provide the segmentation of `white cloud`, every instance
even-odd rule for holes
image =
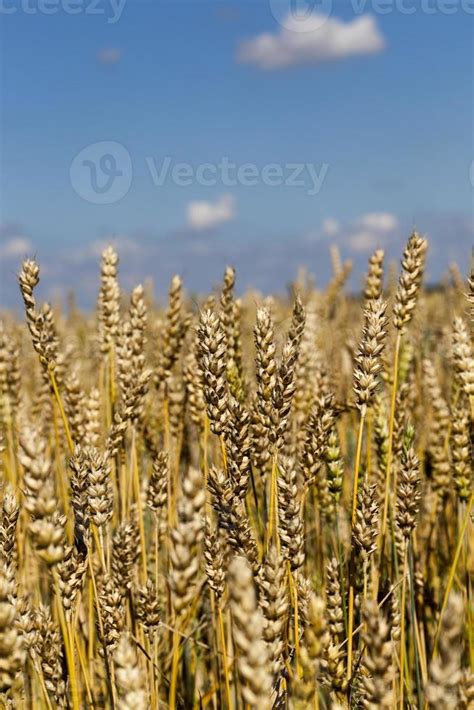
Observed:
[[[333,218],[325,218],[321,224],[320,235],[342,246],[347,246],[357,252],[367,252],[383,246],[395,235],[399,227],[399,220],[394,214],[386,212],[370,212],[342,224]]]
[[[241,43],[238,52],[238,61],[253,64],[263,69],[272,70],[299,64],[317,64],[334,61],[353,56],[379,53],[385,48],[386,44],[374,18],[368,14],[347,22],[334,18],[324,18],[316,14],[311,14],[304,20],[291,16],[287,17],[278,33],[264,33]]]
[[[371,251],[380,246],[381,239],[380,238],[380,234],[373,232],[360,230],[362,231],[357,231],[349,235],[348,240],[348,244],[354,251],[361,252]]]
[[[339,233],[340,227],[339,223],[336,219],[332,218],[326,218],[322,224],[322,232],[325,236],[329,236],[329,237],[337,235]]]
[[[390,213],[378,212],[368,213],[364,215],[358,220],[361,227],[369,230],[373,230],[381,232],[390,232],[394,230],[398,227],[398,220],[396,216]]]
[[[0,258],[11,259],[24,257],[33,250],[33,246],[30,240],[22,236],[13,236],[6,240],[4,243],[0,244]]]
[[[235,200],[231,195],[225,194],[218,198],[215,202],[201,201],[194,201],[188,204],[187,209],[187,224],[192,229],[198,231],[214,228],[224,223],[231,221],[235,218]]]

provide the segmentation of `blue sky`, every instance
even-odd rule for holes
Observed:
[[[469,174],[473,152],[473,2],[394,0],[387,15],[378,11],[384,3],[355,0],[323,2],[306,21],[290,1],[201,2],[126,0],[120,18],[109,1],[75,0],[80,11],[72,16],[65,0],[2,0],[0,14],[2,57],[2,177],[0,251],[3,302],[16,303],[14,273],[25,253],[35,253],[44,266],[47,295],[76,285],[86,303],[95,289],[97,255],[103,243],[113,240],[121,253],[125,285],[151,276],[161,293],[174,272],[182,273],[190,289],[206,289],[218,281],[225,263],[237,263],[240,285],[282,290],[302,262],[324,283],[330,271],[329,245],[333,240],[355,263],[355,284],[373,247],[382,246],[396,259],[412,225],[431,236],[430,277],[436,279],[453,259],[466,268],[473,238],[473,189]],[[90,185],[92,162],[99,161],[102,144],[122,146],[130,162],[122,165],[112,146],[113,170],[125,167],[123,197],[118,180],[107,204],[98,204]],[[218,165],[224,158],[240,166],[249,162],[257,172],[256,185],[222,184]],[[167,155],[172,169],[177,163],[187,163],[194,174],[184,187],[168,176],[163,185],[154,185],[149,165],[158,170]],[[212,163],[216,178],[213,185],[201,185],[194,172],[202,163]],[[261,172],[269,163],[279,166],[282,185],[266,185]],[[290,164],[300,165],[300,185],[289,185]],[[316,193],[307,164],[322,181]],[[96,162],[97,180],[108,181]],[[50,2],[51,14],[44,14],[44,2]],[[414,14],[404,14],[403,7],[414,7]],[[455,7],[451,15],[442,8]]]

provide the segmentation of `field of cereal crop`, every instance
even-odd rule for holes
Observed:
[[[129,294],[120,288],[118,254],[109,246],[98,265],[97,308],[91,313],[53,308],[35,297],[42,266],[28,259],[19,268],[18,280],[25,313],[21,321],[4,312],[0,334],[1,441],[0,700],[6,708],[185,708],[290,708],[432,708],[448,710],[474,708],[474,561],[472,459],[474,412],[474,278],[455,269],[437,288],[426,289],[423,280],[430,244],[416,232],[409,237],[397,272],[387,269],[380,249],[370,258],[363,291],[351,295],[345,286],[351,268],[333,252],[333,278],[323,291],[301,276],[286,296],[235,295],[236,271],[227,267],[219,290],[192,301],[179,277],[172,277],[167,307],[160,307],[140,284]]]

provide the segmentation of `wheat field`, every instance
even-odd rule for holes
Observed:
[[[5,708],[225,709],[410,708],[446,710],[474,708],[474,560],[472,460],[474,421],[474,278],[453,267],[444,282],[429,290],[423,281],[429,243],[416,232],[409,237],[399,266],[386,266],[381,249],[372,254],[360,294],[351,294],[346,284],[352,267],[333,249],[333,278],[322,291],[303,272],[285,295],[235,294],[235,270],[227,267],[222,284],[207,297],[190,299],[179,277],[172,277],[167,304],[159,305],[140,284],[128,295],[119,286],[118,254],[109,246],[98,265],[98,301],[92,314],[39,303],[35,294],[41,267],[33,260],[24,261],[17,276],[25,317],[2,313],[0,336],[1,498],[0,509],[0,700]]]

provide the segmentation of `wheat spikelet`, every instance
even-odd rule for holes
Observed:
[[[166,507],[168,499],[169,465],[169,456],[167,452],[162,451],[154,458],[152,471],[147,488],[147,505],[157,516],[161,510]]]
[[[272,396],[273,408],[278,414],[276,429],[271,431],[271,439],[277,447],[281,447],[286,432],[289,424],[289,418],[295,392],[295,372],[305,325],[305,311],[298,295],[295,300],[290,328],[287,341],[284,346],[282,357],[275,382]]]
[[[193,350],[184,358],[183,375],[185,383],[189,410],[192,421],[198,428],[200,432],[204,431],[206,414],[206,402],[200,384],[200,373],[194,347]]]
[[[119,710],[137,710],[137,708],[145,708],[148,704],[148,699],[145,687],[145,680],[144,675],[139,666],[136,653],[131,640],[126,634],[122,634],[114,654],[115,676],[119,693],[119,699],[118,706]]]
[[[468,279],[469,289],[466,295],[467,300],[470,307],[469,312],[471,328],[471,337],[474,326],[474,255],[471,254],[471,269],[470,274]]]
[[[33,292],[40,280],[39,276],[40,270],[38,265],[35,261],[27,259],[23,262],[21,271],[18,277],[19,284],[23,299],[25,308],[25,314],[33,345],[34,348],[40,357],[41,361],[46,365],[47,359],[39,321],[39,314],[36,307],[36,301]]]
[[[85,424],[84,420],[86,411],[86,397],[81,387],[77,373],[74,370],[69,376],[65,378],[64,385],[64,405],[72,438],[74,442],[82,442],[85,434]]]
[[[54,703],[54,707],[61,708],[68,708],[67,688],[63,678],[63,657],[61,647],[60,632],[51,617],[49,609],[41,604],[34,612],[35,641],[30,653],[39,663],[43,674],[46,688]]]
[[[328,490],[334,498],[337,504],[339,500],[342,492],[344,472],[344,464],[339,443],[339,439],[336,427],[333,426],[327,438],[327,445],[325,451],[325,458],[327,469]]]
[[[102,527],[111,519],[113,511],[113,492],[110,477],[110,466],[108,457],[103,455],[95,448],[91,447],[84,450],[84,464],[87,489],[84,493],[87,497],[87,501],[86,505],[89,509],[90,520],[98,527]]]
[[[387,319],[385,315],[386,305],[381,299],[368,301],[365,311],[365,323],[362,337],[356,358],[356,366],[354,372],[354,389],[358,408],[364,412],[371,403],[375,394],[378,382],[378,377],[382,369],[382,363],[381,358],[385,343]]]
[[[138,417],[141,411],[141,405],[147,391],[151,374],[151,370],[144,370],[133,383],[128,391],[124,393],[124,396],[119,408],[115,411],[114,420],[107,437],[106,445],[106,449],[108,457],[112,457],[117,454],[123,442],[130,422]]]
[[[396,514],[396,524],[405,539],[408,539],[416,525],[416,521],[419,509],[419,503],[421,495],[420,489],[419,466],[419,460],[410,441],[413,439],[413,431],[408,436],[409,444],[404,448],[398,480]]]
[[[469,411],[465,397],[460,397],[458,403],[453,407],[451,429],[451,450],[453,473],[453,478],[460,500],[467,501],[472,489],[472,459],[473,453],[470,438],[470,423]]]
[[[22,637],[18,632],[15,625],[16,613],[15,607],[11,600],[13,592],[12,585],[6,573],[6,569],[2,566],[0,569],[0,691],[2,694],[13,685],[16,675],[22,667],[25,659],[25,654]]]
[[[99,329],[100,347],[104,353],[109,351],[114,343],[117,335],[120,318],[120,289],[118,281],[118,256],[113,247],[109,246],[102,252],[101,267],[101,285],[98,298],[98,307]]]
[[[148,315],[147,308],[144,298],[144,290],[142,285],[139,285],[133,289],[130,300],[129,315],[131,329],[130,338],[131,359],[132,371],[136,375],[144,371],[146,360],[145,352],[147,319]]]
[[[453,345],[452,350],[455,369],[457,375],[460,383],[465,393],[468,398],[474,396],[474,356],[467,328],[462,318],[458,317],[454,320],[453,335]]]
[[[87,554],[85,550],[68,545],[65,549],[64,559],[58,565],[59,584],[62,602],[65,612],[69,615],[71,615],[78,595],[82,589],[85,577],[87,566]]]
[[[240,322],[240,312],[239,303],[235,298],[234,294],[235,280],[235,269],[232,267],[226,267],[224,274],[223,283],[220,298],[220,320],[225,336],[228,361],[227,362],[227,372],[232,394],[237,397],[238,392],[242,390],[244,383],[243,379]]]
[[[138,562],[139,552],[138,530],[133,522],[123,522],[117,528],[114,533],[112,543],[112,555],[111,566],[113,578],[117,588],[124,598],[129,590],[131,589],[134,576],[135,568]]]
[[[4,330],[3,322],[0,322],[0,421],[3,423],[11,420],[11,409],[8,390],[8,354],[6,336]]]
[[[127,391],[129,391],[137,374],[134,369],[133,364],[132,337],[132,328],[130,320],[124,318],[118,325],[117,331],[115,352],[116,358],[116,377],[121,399]]]
[[[21,635],[24,650],[31,655],[34,655],[33,647],[37,640],[37,632],[35,620],[35,615],[29,598],[25,596],[21,596],[16,599],[16,609],[15,626]]]
[[[258,603],[264,617],[264,629],[263,636],[268,645],[273,677],[277,679],[284,666],[284,629],[288,620],[289,605],[285,571],[285,566],[275,547],[271,546],[262,563],[257,579],[259,594]]]
[[[429,450],[433,472],[432,473],[433,486],[436,491],[445,494],[448,488],[450,479],[450,466],[447,454],[445,443],[446,434],[450,417],[449,408],[444,398],[441,390],[433,363],[427,357],[422,362],[427,395],[431,401],[433,411],[432,422],[429,434]]]
[[[237,666],[240,678],[242,696],[247,704],[260,710],[268,710],[271,706],[271,676],[268,669],[268,653],[266,645],[263,639],[263,621],[262,616],[258,609],[254,587],[252,573],[247,561],[241,557],[235,557],[229,568],[229,586],[231,609],[234,626],[233,633],[234,642],[238,652]]]
[[[136,593],[136,612],[137,618],[143,625],[148,635],[152,636],[160,624],[161,615],[157,589],[151,580],[148,578],[146,584],[137,588]]]
[[[0,523],[0,558],[7,566],[11,566],[14,561],[16,549],[16,531],[20,508],[18,501],[11,486],[8,486],[4,493],[2,503]]]
[[[283,558],[290,563],[292,570],[296,570],[304,564],[304,542],[300,495],[298,491],[296,472],[294,464],[289,460],[279,462],[278,471],[278,527]]]
[[[219,527],[226,533],[229,544],[237,553],[246,557],[254,569],[258,569],[258,553],[255,540],[241,500],[235,496],[230,481],[222,471],[212,467],[209,473],[208,484],[212,499],[212,505],[215,510]]]
[[[275,435],[275,425],[277,414],[273,408],[273,396],[277,374],[277,368],[275,354],[276,350],[274,340],[274,329],[270,311],[266,308],[260,308],[257,313],[254,335],[256,358],[256,377],[255,408],[252,428],[257,466],[263,474],[271,457],[270,445],[272,434]]]
[[[362,560],[364,567],[368,564],[369,559],[376,549],[376,540],[378,533],[379,507],[376,498],[376,485],[370,485],[366,478],[358,494],[358,505],[356,513],[356,518],[352,533],[353,537],[353,542]]]
[[[230,417],[227,431],[226,446],[228,454],[228,470],[233,490],[236,496],[243,501],[245,499],[248,489],[251,463],[250,458],[251,445],[250,426],[250,415],[245,407],[232,397],[229,402],[229,411]]]
[[[170,435],[171,441],[176,443],[179,439],[183,428],[183,424],[186,400],[186,390],[180,378],[173,375],[167,379],[167,387],[168,409]]]
[[[169,290],[169,303],[166,315],[166,323],[163,336],[163,341],[155,374],[155,385],[159,388],[170,375],[173,367],[179,356],[185,334],[189,325],[189,320],[183,316],[182,309],[182,282],[179,276],[175,275],[171,282]]]
[[[209,586],[214,593],[219,604],[225,591],[226,569],[226,552],[224,540],[219,532],[212,524],[208,517],[205,524],[204,547],[205,570]]]
[[[102,624],[98,623],[97,628],[98,636],[107,649],[108,653],[113,652],[117,645],[121,635],[125,621],[124,615],[123,596],[113,577],[109,575],[105,575],[101,582],[99,590],[99,604]]]
[[[382,296],[383,280],[383,273],[384,251],[378,248],[371,256],[369,260],[369,263],[364,294],[366,299],[378,299]]]
[[[474,705],[474,673],[469,669],[465,669],[463,672],[460,684],[459,693],[459,706],[460,710],[471,710]]]
[[[375,601],[371,600],[366,602],[363,608],[363,619],[365,623],[365,630],[362,635],[366,648],[363,659],[363,663],[368,675],[361,676],[361,684],[363,691],[363,706],[371,710],[379,708],[389,708],[393,707],[392,679],[393,675],[392,658],[392,651],[390,638],[391,634],[390,626],[385,617],[381,614]]]
[[[51,463],[46,452],[46,442],[33,430],[25,431],[21,440],[22,452],[20,459],[24,468],[24,482],[26,489],[25,507],[28,511],[32,519],[29,526],[29,531],[39,555],[48,565],[56,565],[64,556],[64,518],[57,513],[57,502],[55,497]]]
[[[461,666],[459,638],[462,632],[463,614],[463,604],[461,596],[452,592],[449,598],[448,603],[443,619],[438,643],[439,655],[431,661],[429,669],[429,680],[426,690],[426,695],[431,707],[437,710],[453,710],[459,707],[459,694],[461,679]]]
[[[226,355],[225,336],[220,326],[218,317],[210,311],[206,311],[201,314],[198,333],[198,352],[199,364],[203,385],[203,389],[207,407],[207,414],[209,418],[212,431],[219,436],[226,430],[228,414],[226,372]]]
[[[393,308],[394,322],[395,327],[401,332],[405,330],[412,318],[416,305],[424,269],[425,255],[427,246],[427,242],[417,232],[413,232],[408,241],[404,253],[402,263],[402,269],[397,290],[395,296],[395,300]]]
[[[85,404],[88,415],[84,422],[84,445],[97,448],[100,440],[101,422],[101,412],[100,391],[94,387],[89,391]]]
[[[200,558],[196,548],[202,537],[203,529],[203,511],[205,499],[205,495],[202,485],[202,478],[198,469],[190,468],[186,477],[183,482],[183,493],[178,512],[178,520],[175,526],[170,530],[171,545],[169,553],[171,564],[171,571],[169,577],[169,582],[174,610],[177,616],[183,613],[195,593],[195,586],[200,564]]]
[[[396,644],[400,640],[401,634],[401,618],[399,598],[397,593],[395,589],[392,588],[390,598],[390,614],[391,636],[392,641]]]
[[[71,493],[71,503],[74,514],[74,537],[76,546],[80,549],[85,549],[90,525],[90,514],[88,494],[89,482],[89,472],[86,462],[86,458],[81,447],[76,445],[73,454],[69,460],[69,466],[71,473],[70,481]]]
[[[305,428],[306,432],[302,458],[302,465],[306,481],[309,482],[316,479],[325,459],[330,435],[334,425],[334,417],[333,400],[332,395],[326,395],[318,400],[315,404],[308,418]]]
[[[333,558],[327,565],[326,598],[326,613],[328,637],[327,644],[321,664],[322,669],[327,677],[327,682],[338,698],[347,689],[347,681],[345,669],[345,654],[342,645],[344,638],[344,619],[342,603],[342,594],[339,576],[339,567],[337,559]]]
[[[303,675],[301,680],[297,680],[297,694],[307,701],[318,692],[321,661],[324,655],[328,640],[324,612],[325,607],[322,599],[311,593],[309,596],[307,606],[307,621],[305,625],[304,639],[304,643],[301,650],[301,661],[303,669]]]

